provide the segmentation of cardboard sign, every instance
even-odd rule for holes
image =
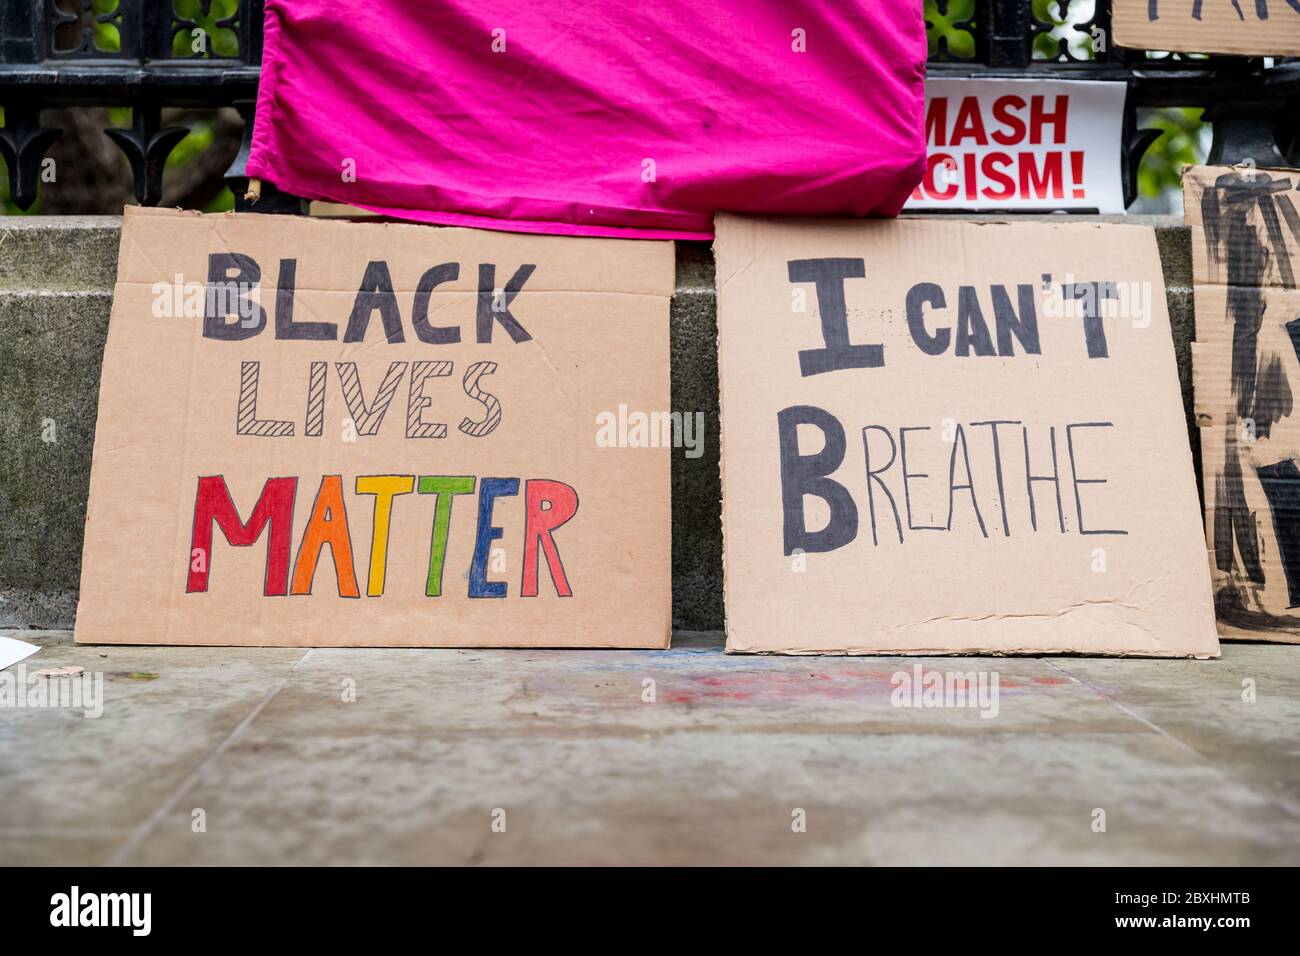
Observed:
[[[1300,171],[1221,167],[1192,167],[1183,171],[1185,214],[1192,236],[1197,341],[1192,348],[1197,423],[1200,427],[1207,538],[1210,542],[1215,601],[1222,633],[1300,643],[1300,410],[1295,406],[1300,382]]]
[[[1126,87],[1124,83],[1082,81],[931,79],[926,84],[927,165],[924,177],[906,204],[906,209],[971,210],[1091,210],[1103,213],[1122,213],[1125,209],[1120,167],[1122,126]]]
[[[1211,657],[1218,653],[1200,514],[1154,232],[1146,227],[1079,224],[983,224],[927,220],[776,222],[721,216],[717,221],[724,555],[728,649],[735,651],[799,653],[1076,653]]]
[[[600,447],[599,422],[624,406],[641,412],[669,407],[668,306],[675,274],[672,243],[538,237],[464,229],[334,222],[268,215],[202,215],[127,207],[103,370],[76,630],[78,642],[125,643],[440,646],[667,646],[670,628],[669,447]]]
[[[1112,20],[1115,42],[1120,46],[1137,49],[1191,53],[1214,53],[1260,55],[1300,55],[1300,4],[1295,0],[1132,0],[1112,0]]]

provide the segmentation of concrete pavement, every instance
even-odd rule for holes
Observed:
[[[102,674],[103,715],[89,720],[74,708],[0,706],[0,864],[716,864],[1300,864],[1300,646],[1227,643],[1219,661],[1058,658],[793,658],[725,656],[718,633],[678,633],[671,651],[596,651],[111,647],[77,646],[66,631],[6,631],[43,649],[24,663],[31,685],[75,679],[33,675],[65,664]],[[999,677],[995,717],[976,707],[901,707],[895,675],[959,671]]]

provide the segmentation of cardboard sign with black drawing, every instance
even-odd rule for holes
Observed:
[[[1154,231],[1147,227],[1072,223],[981,224],[944,221],[774,221],[720,215],[717,227],[725,596],[729,651],[797,653],[1078,653],[1213,658],[1218,652],[1201,520]]]
[[[1112,26],[1116,45],[1127,48],[1190,53],[1215,53],[1249,55],[1300,55],[1300,0],[1111,0]]]
[[[1207,536],[1211,546],[1215,604],[1222,635],[1300,643],[1300,416],[1295,408],[1300,374],[1300,171],[1238,167],[1189,167],[1183,174],[1186,217],[1192,236],[1197,341],[1192,346],[1197,423],[1200,427]]]

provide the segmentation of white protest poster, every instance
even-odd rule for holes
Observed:
[[[927,162],[924,177],[904,207],[910,210],[1094,211],[1100,213],[1125,212],[1121,171],[1122,126],[1126,84],[1115,82],[990,79],[930,79],[926,87]]]

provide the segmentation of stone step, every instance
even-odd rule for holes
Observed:
[[[121,231],[121,216],[95,216],[43,217],[39,216],[0,216],[0,289],[93,290],[111,290],[115,282],[117,257]]]
[[[112,295],[110,289],[69,291],[0,289],[0,626],[40,626],[71,621],[79,579],[82,534],[96,415],[100,366]]]

